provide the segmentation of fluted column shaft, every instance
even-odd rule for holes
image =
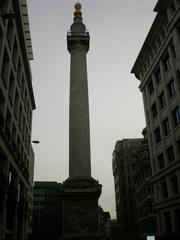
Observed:
[[[69,137],[69,177],[80,176],[91,176],[90,155],[90,140],[89,117],[89,108],[88,95],[87,72],[86,56],[87,50],[87,46],[83,44],[83,40],[81,43],[75,40],[69,49],[71,56],[70,84],[70,106]]]

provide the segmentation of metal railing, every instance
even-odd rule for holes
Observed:
[[[85,32],[73,32],[69,30],[67,33],[67,36],[89,36],[89,31],[86,30]]]

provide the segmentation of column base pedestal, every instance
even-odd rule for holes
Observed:
[[[100,230],[99,224],[98,205],[98,199],[101,193],[101,189],[102,185],[100,185],[97,181],[90,177],[71,177],[63,182],[63,240],[102,240],[104,239]]]

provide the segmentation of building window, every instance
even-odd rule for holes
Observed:
[[[178,105],[173,111],[172,113],[174,121],[174,125],[177,126],[180,122],[180,109]]]
[[[167,13],[165,13],[164,20],[165,27],[168,23],[168,18]]]
[[[172,232],[172,228],[171,217],[170,212],[164,212],[164,223],[165,227],[164,225],[165,229],[165,232]]]
[[[157,45],[159,49],[161,45],[161,41],[160,36],[157,40]]]
[[[151,95],[152,94],[154,90],[153,81],[151,80],[148,85],[149,95]]]
[[[150,115],[148,110],[145,111],[145,112],[147,124],[150,122],[150,116],[148,115]]]
[[[11,104],[13,104],[14,100],[14,96],[15,86],[15,80],[13,74],[13,72],[11,72],[9,86],[9,94],[8,92],[9,99]]]
[[[154,105],[153,103],[151,110],[152,108],[152,115],[154,119],[157,115],[157,107],[155,102]]]
[[[18,49],[16,38],[14,40],[13,53],[13,60],[15,68],[16,70],[17,63]]]
[[[173,195],[175,195],[179,193],[178,183],[177,176],[173,176],[172,178],[171,176],[171,181],[172,191]]]
[[[168,198],[168,193],[167,182],[165,181],[161,183],[162,193],[162,197],[164,198]]]
[[[174,211],[175,223],[175,227],[176,231],[179,231],[180,227],[180,209],[175,209]]]
[[[13,149],[15,152],[16,146],[16,128],[14,124],[13,123],[12,132],[12,141]]]
[[[125,198],[126,195],[126,188],[123,188],[122,191]]]
[[[7,34],[9,46],[11,48],[12,41],[13,37],[13,22],[10,18],[8,21],[8,27]]]
[[[161,134],[159,126],[155,131],[156,143],[159,143],[161,140]]]
[[[165,38],[165,30],[162,30],[161,37],[162,35],[162,40],[166,39]]]
[[[0,9],[1,13],[6,13],[7,11],[8,5],[8,1],[4,0],[1,0]]]
[[[156,84],[160,84],[159,83],[161,80],[161,73],[160,68],[158,68],[155,73],[156,83]]]
[[[168,89],[169,95],[170,98],[175,95],[176,91],[176,88],[175,83],[173,78],[169,83],[168,85]]]
[[[21,90],[20,88],[21,92],[21,94],[23,101],[24,99],[24,95],[25,87],[25,83],[24,76],[22,74],[21,86]]]
[[[177,141],[177,148],[180,154],[180,139],[178,140]]]
[[[172,2],[170,5],[170,10],[172,15],[176,10],[175,5],[175,4]]]
[[[29,112],[29,120],[30,128],[31,130],[32,120],[32,111],[30,107]]]
[[[20,130],[22,130],[22,105],[20,104],[19,110],[19,114],[18,121]]]
[[[17,138],[17,151],[19,158],[21,156],[20,151],[21,153],[21,143],[19,135]]]
[[[154,57],[153,56],[153,52],[151,52],[150,55],[150,61],[152,64]]]
[[[19,86],[20,86],[21,76],[21,70],[22,66],[21,65],[21,61],[19,57],[18,63],[17,74],[17,78]]]
[[[0,24],[0,53],[1,55],[1,51],[3,42],[3,32]]]
[[[175,160],[174,153],[173,146],[169,146],[171,147],[167,148],[166,153],[167,151],[168,162],[170,163],[174,161]]]
[[[170,46],[171,51],[173,59],[177,58],[176,57],[176,53],[173,42],[172,42]]]
[[[4,51],[4,53],[2,65],[2,71],[1,73],[5,87],[7,88],[8,75],[9,71],[9,59],[6,48]]]
[[[27,110],[27,103],[28,99],[27,90],[25,87],[25,92],[24,97],[23,101],[24,99],[24,106],[26,112]]]
[[[17,89],[16,90],[15,97],[14,108],[14,112],[17,119],[18,116],[19,102],[19,97]]]
[[[162,152],[158,157],[159,170],[160,169],[161,169],[165,167],[164,156]]]
[[[140,78],[143,79],[144,75],[143,68],[142,71],[140,73]]]
[[[157,46],[155,44],[154,48],[155,56],[157,52]]]
[[[147,69],[146,62],[144,65],[144,71],[146,74]]]
[[[5,99],[1,90],[0,88],[0,126],[2,129],[4,122],[4,113],[3,115],[4,109]]]
[[[25,141],[25,115],[23,115],[23,119],[22,130],[23,138]]]
[[[169,54],[167,53],[164,58],[163,61],[163,63],[165,71],[168,71],[171,65]]]
[[[165,95],[163,91],[162,93],[159,97],[159,105],[160,109],[164,108],[165,104],[166,106]]]
[[[147,67],[151,66],[150,65],[150,58],[148,56],[147,63]]]
[[[11,132],[11,115],[9,111],[10,110],[7,110],[6,117],[5,132],[7,139],[10,140]]]
[[[169,134],[170,132],[169,120],[167,117],[163,122],[164,134],[165,136]]]

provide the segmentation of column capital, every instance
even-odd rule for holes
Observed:
[[[89,49],[89,41],[90,39],[89,34],[83,36],[77,35],[73,35],[70,33],[68,33],[67,38],[67,47],[69,52],[71,53],[71,51],[75,48],[81,48],[85,50],[87,53]]]

